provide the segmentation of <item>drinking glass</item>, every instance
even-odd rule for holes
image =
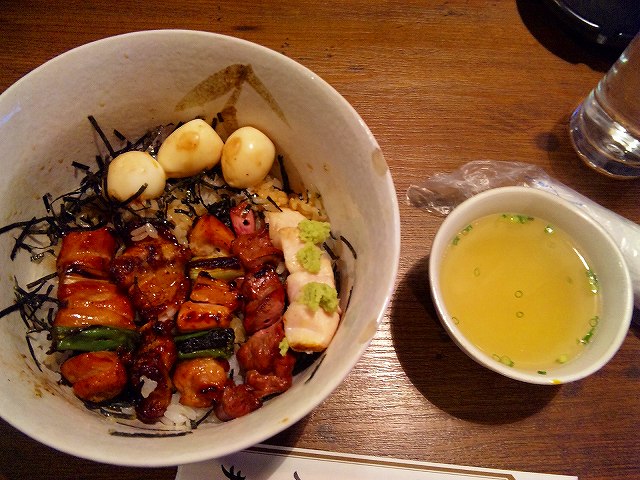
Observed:
[[[638,33],[608,72],[573,113],[570,122],[570,136],[576,152],[588,166],[608,176],[616,178],[640,178],[640,33]]]

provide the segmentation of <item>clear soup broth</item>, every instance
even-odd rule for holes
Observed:
[[[546,370],[572,360],[580,354],[595,333],[600,313],[597,276],[570,236],[543,219],[517,214],[495,214],[480,218],[459,232],[451,241],[442,260],[440,273],[443,299],[451,318],[468,340],[499,362],[520,369],[536,371],[542,375],[546,374]]]

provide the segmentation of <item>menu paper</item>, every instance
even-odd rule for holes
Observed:
[[[183,465],[178,468],[176,480],[325,480],[329,478],[356,480],[382,479],[387,480],[560,480],[576,479],[579,477],[491,469],[394,459],[390,458],[356,455],[305,449],[280,447],[261,444],[235,454],[221,458],[192,464]]]

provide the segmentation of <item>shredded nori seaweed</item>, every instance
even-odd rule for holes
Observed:
[[[109,432],[110,435],[119,437],[142,438],[159,438],[178,437],[185,436],[192,433],[192,431],[183,431],[163,432],[157,431],[157,433],[137,432],[128,432],[116,431],[114,430]]]
[[[356,258],[357,260],[357,253],[353,246],[352,245],[344,236],[340,235],[340,240],[348,247],[352,254],[355,260]]]
[[[291,189],[288,175],[284,166],[284,157],[281,155],[277,155],[277,159],[280,169],[280,173],[283,187],[283,191],[288,194],[291,194]]]

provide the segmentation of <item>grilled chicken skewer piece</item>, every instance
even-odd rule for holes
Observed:
[[[281,322],[285,304],[285,288],[274,269],[282,260],[282,252],[273,246],[265,229],[255,230],[255,220],[250,218],[244,210],[236,209],[236,213],[231,216],[236,236],[229,246],[229,230],[221,222],[211,219],[201,219],[191,233],[190,242],[193,251],[203,255],[227,255],[231,253],[239,259],[246,273],[235,281],[231,282],[213,278],[201,273],[194,284],[190,301],[183,304],[178,319],[178,329],[185,332],[191,329],[224,327],[222,311],[233,311],[242,306],[243,322],[247,334],[252,336],[241,346],[238,355],[240,365],[249,380],[244,384],[237,385],[225,375],[229,365],[223,360],[212,358],[200,358],[179,362],[174,373],[174,383],[181,393],[180,402],[186,405],[197,407],[215,406],[216,415],[223,420],[229,420],[246,414],[260,407],[264,397],[282,392],[290,387],[295,357],[289,353],[282,355],[278,346],[284,337]]]
[[[285,208],[278,212],[270,212],[266,216],[269,227],[269,235],[274,245],[282,249],[286,266],[289,273],[286,283],[289,304],[283,318],[285,333],[290,349],[302,352],[319,352],[327,348],[337,329],[340,319],[340,309],[338,305],[334,274],[331,259],[327,253],[315,245],[318,241],[303,240],[304,236],[300,227],[307,219],[298,212]],[[313,269],[305,265],[304,258],[300,253],[314,255],[314,249],[317,261]],[[314,299],[320,299],[320,305],[313,304]],[[325,295],[330,296],[329,303],[324,299]],[[332,304],[330,306],[322,305],[323,302]]]
[[[238,310],[241,304],[239,291],[236,282],[212,278],[207,273],[200,273],[193,285],[189,300],[183,304],[178,315],[177,328],[180,333],[200,332],[228,330],[234,313]],[[173,381],[176,388],[180,393],[180,404],[198,408],[210,407],[215,403],[219,402],[226,387],[234,383],[228,376],[229,364],[225,358],[214,358],[213,353],[219,351],[204,341],[205,345],[201,345],[187,354],[190,358],[178,362],[173,375]],[[231,333],[229,355],[233,353],[233,345],[234,335]]]
[[[59,277],[58,292],[60,306],[54,320],[52,331],[54,348],[61,350],[84,350],[78,354],[65,361],[61,367],[61,375],[72,384],[74,393],[81,399],[93,402],[100,402],[111,399],[120,394],[127,384],[127,376],[124,362],[117,351],[107,351],[99,349],[109,345],[112,350],[124,349],[135,333],[134,312],[129,300],[110,279],[109,266],[117,247],[115,238],[106,227],[94,230],[71,232],[64,237],[56,265]]]
[[[157,229],[158,236],[148,236],[127,246],[123,252],[112,261],[110,270],[118,285],[127,291],[144,324],[140,327],[141,341],[138,349],[134,352],[130,373],[130,381],[134,391],[137,417],[143,422],[152,423],[160,419],[171,402],[173,387],[171,373],[177,358],[177,352],[173,338],[176,314],[181,306],[186,300],[190,287],[190,282],[185,273],[186,264],[191,257],[189,249],[178,244],[174,236],[164,229]]]

